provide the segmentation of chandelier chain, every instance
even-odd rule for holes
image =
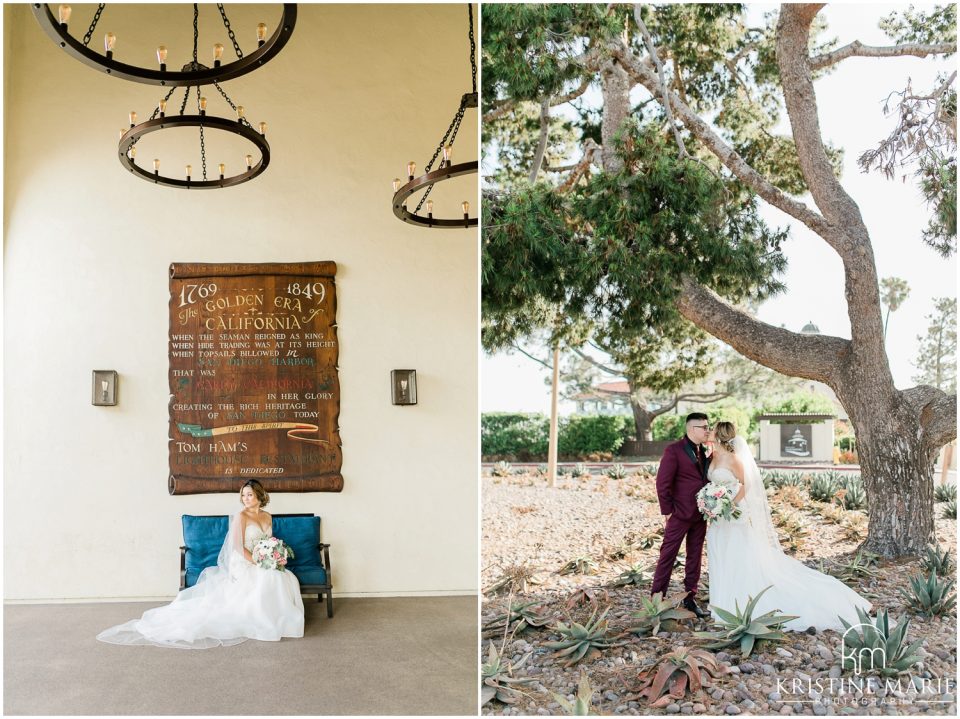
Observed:
[[[90,41],[101,16],[102,12],[105,8],[105,4],[99,4],[89,28],[83,39],[83,45],[87,46]]]
[[[198,8],[198,4],[193,4],[194,11],[193,16],[193,68],[194,70],[198,69],[198,16],[199,12]]]
[[[476,47],[474,31],[474,25],[472,9],[472,4],[468,3],[469,27],[470,57],[472,80],[472,92],[477,94],[477,78],[476,53]]]
[[[223,4],[217,4],[217,7],[222,17],[226,29],[228,33],[228,36],[232,43],[238,59],[243,59],[243,54],[230,23],[226,15]]]
[[[181,104],[180,111],[180,115],[184,115],[186,105],[187,103],[189,94],[191,87],[187,85],[183,100]]]
[[[432,157],[425,167],[425,173],[429,173],[433,169],[433,164],[441,153],[444,146],[447,144],[453,145],[465,112],[466,98],[462,98],[458,111],[448,127]],[[430,185],[421,197],[413,214],[418,213],[427,199],[434,186]]]
[[[202,169],[202,177],[205,182],[207,179],[207,169],[205,149],[205,144],[204,127],[202,123],[199,127],[199,133]],[[198,115],[200,112],[200,89],[198,85],[197,90],[197,101]]]

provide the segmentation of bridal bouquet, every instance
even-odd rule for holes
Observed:
[[[285,571],[286,563],[295,556],[293,550],[280,539],[265,535],[255,542],[252,551],[254,562],[258,567],[265,569],[275,569],[279,571]]]
[[[727,485],[711,481],[700,490],[696,497],[698,509],[704,516],[708,523],[721,519],[729,520],[739,518],[741,511],[734,502],[735,492]]]

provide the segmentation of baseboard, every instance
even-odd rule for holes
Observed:
[[[47,598],[5,599],[3,605],[61,604],[88,603],[103,603],[168,602],[173,600],[174,596],[141,597],[98,597],[76,598]],[[478,597],[478,590],[436,590],[414,591],[354,592],[338,593],[334,587],[334,601],[343,598],[381,598],[467,596]]]

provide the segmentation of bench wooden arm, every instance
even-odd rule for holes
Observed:
[[[186,569],[185,560],[186,546],[180,546],[180,591],[184,590],[186,587]]]

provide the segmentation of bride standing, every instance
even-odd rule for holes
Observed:
[[[735,426],[729,422],[718,422],[711,437],[715,446],[709,472],[709,480],[731,487],[742,513],[737,520],[718,520],[709,525],[707,533],[710,605],[730,611],[738,604],[742,610],[750,597],[756,597],[769,586],[756,605],[754,616],[774,610],[798,617],[784,625],[787,631],[802,631],[808,628],[844,630],[840,616],[852,625],[859,623],[856,608],[869,612],[872,604],[835,578],[812,569],[783,553],[773,526],[760,472],[743,438],[737,436]]]
[[[149,610],[138,619],[105,630],[97,636],[98,640],[115,644],[150,645],[188,649],[200,649],[237,644],[246,640],[278,641],[283,637],[303,637],[304,611],[298,580],[291,572],[260,568],[253,563],[252,547],[262,535],[272,536],[272,517],[264,509],[270,498],[258,480],[250,480],[241,488],[240,497],[243,509],[232,517],[216,566],[205,569],[194,586],[184,590],[168,605]]]

